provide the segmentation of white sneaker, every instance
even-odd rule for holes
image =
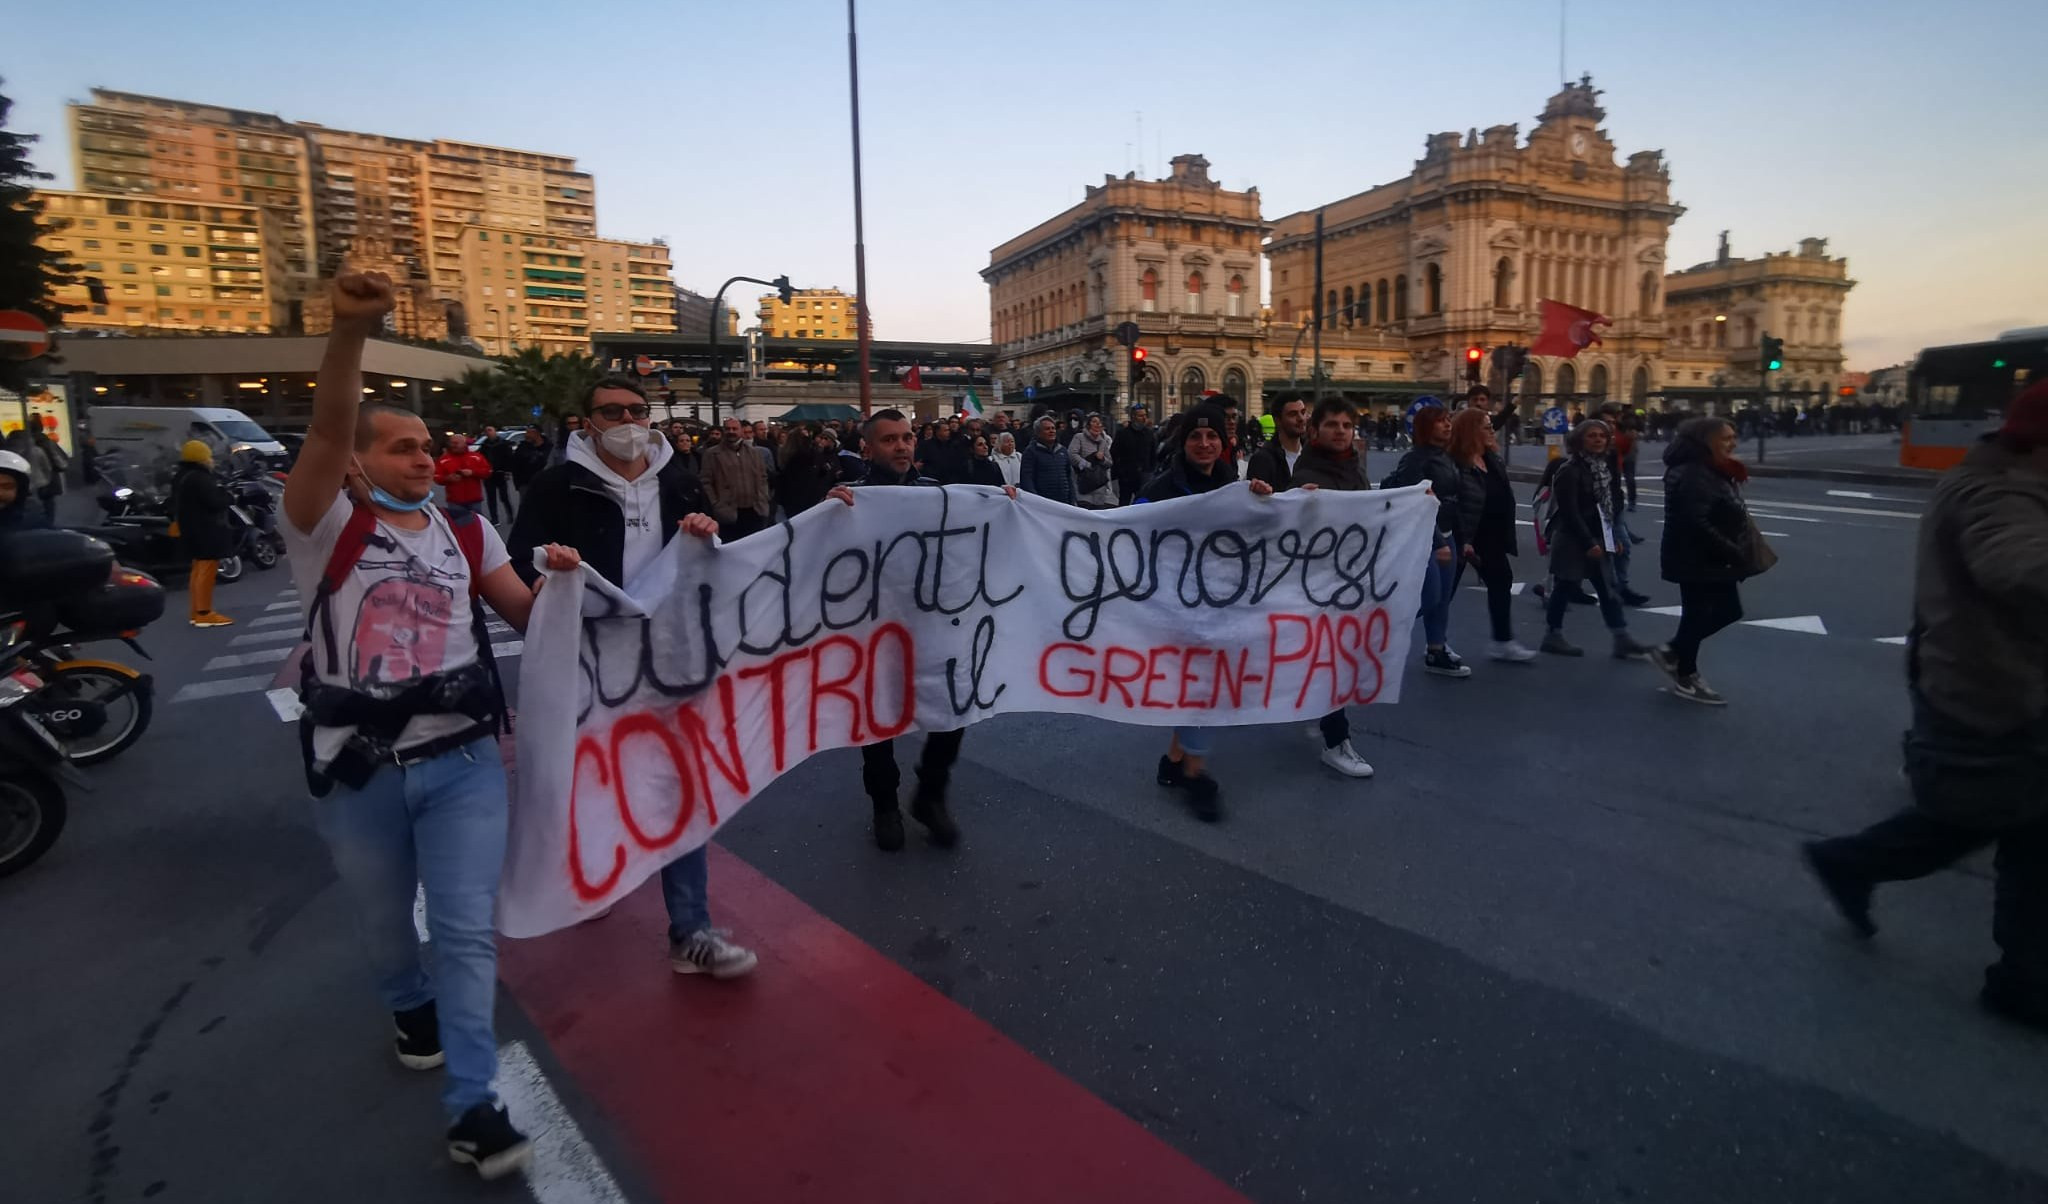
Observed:
[[[1350,739],[1346,740],[1334,747],[1326,747],[1321,754],[1322,763],[1347,776],[1358,778],[1368,778],[1374,775],[1374,768],[1358,755]]]
[[[706,928],[693,933],[683,941],[671,943],[670,960],[672,969],[679,974],[707,973],[715,979],[727,979],[742,976],[752,971],[757,966],[757,957],[754,952],[727,939],[729,935],[725,930]]]
[[[1489,642],[1489,655],[1494,660],[1515,663],[1524,663],[1534,660],[1538,654],[1514,640]]]

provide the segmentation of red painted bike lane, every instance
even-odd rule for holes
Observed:
[[[664,1200],[921,1204],[1167,1200],[1182,1204],[1243,1204],[1243,1197],[1169,1145],[727,852],[712,848],[720,922],[763,955],[751,977],[726,984],[672,974],[663,963],[665,916],[654,881],[634,893],[609,917],[540,939],[504,942],[500,973],[561,1064],[625,1140]]]

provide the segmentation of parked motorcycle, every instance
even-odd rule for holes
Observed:
[[[108,520],[103,524],[75,530],[109,544],[122,564],[153,574],[188,573],[191,561],[178,538],[170,533],[173,519],[167,497],[110,481],[110,488],[96,499]],[[237,554],[218,560],[217,580],[226,584],[240,579],[246,568],[240,551],[251,543],[250,532],[258,525],[255,517],[238,506],[230,508],[229,523],[236,536]],[[271,566],[276,563],[277,552],[267,552]],[[281,549],[281,536],[275,546]]]
[[[76,645],[118,638],[146,660],[150,656],[137,640],[141,629],[161,616],[165,605],[164,590],[152,577],[116,564],[105,586],[62,602],[14,610],[0,609],[0,623],[15,627],[14,643],[24,664],[42,680],[42,686],[27,705],[62,744],[72,763],[86,767],[106,761],[134,744],[146,730],[153,715],[154,677],[117,661],[79,656]]]

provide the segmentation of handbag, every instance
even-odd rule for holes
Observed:
[[[1779,560],[1778,555],[1768,543],[1753,517],[1745,511],[1745,520],[1748,530],[1747,555],[1743,573],[1745,578],[1758,576],[1772,568]]]

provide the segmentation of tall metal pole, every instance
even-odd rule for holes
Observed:
[[[1312,305],[1314,316],[1314,336],[1312,344],[1312,378],[1314,382],[1314,396],[1316,404],[1321,403],[1323,384],[1321,370],[1321,338],[1323,322],[1324,262],[1324,212],[1320,207],[1316,214],[1314,232],[1314,279]]]
[[[866,287],[862,179],[861,132],[859,101],[856,0],[847,0],[849,69],[855,247],[856,304],[859,311],[857,330],[857,357],[861,413],[864,419],[870,415],[872,408],[870,307]]]

